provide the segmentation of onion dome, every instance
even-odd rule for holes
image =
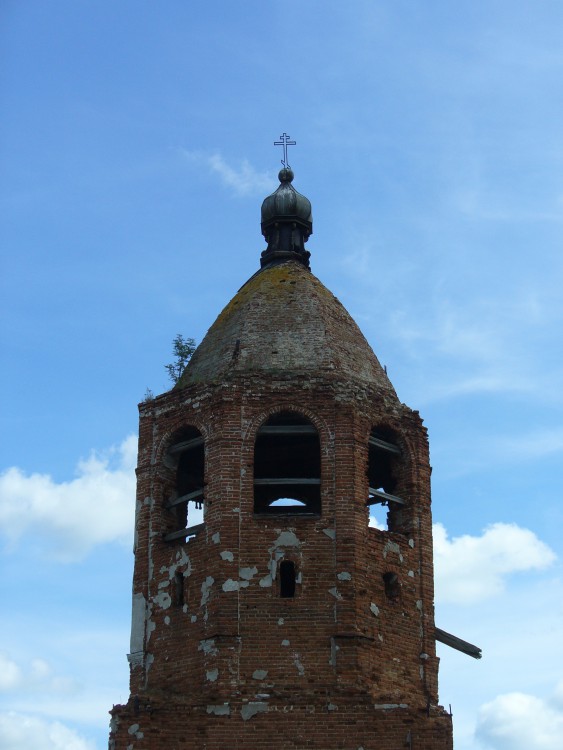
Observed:
[[[261,230],[268,244],[267,249],[261,254],[261,267],[271,264],[291,259],[298,261],[308,268],[310,253],[306,251],[304,245],[312,232],[312,218],[311,203],[307,198],[296,191],[292,184],[294,174],[290,167],[285,166],[279,173],[280,184],[276,191],[267,197],[263,202],[261,212]]]

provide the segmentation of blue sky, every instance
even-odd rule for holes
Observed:
[[[177,332],[200,340],[223,306],[259,265],[261,200],[276,187],[280,155],[272,144],[285,130],[298,142],[291,155],[296,187],[313,203],[312,269],[353,315],[387,369],[401,399],[424,416],[432,449],[438,625],[484,648],[481,662],[441,647],[440,700],[454,712],[456,750],[557,750],[563,728],[563,508],[563,297],[563,4],[554,1],[418,2],[414,0],[334,2],[217,2],[73,0],[5,0],[0,11],[1,350],[0,565],[4,615],[0,624],[0,745],[7,750],[101,750],[106,744],[110,704],[126,700],[137,404],[149,388],[157,394],[169,388],[165,368]]]

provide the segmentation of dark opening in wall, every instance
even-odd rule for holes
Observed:
[[[174,578],[174,587],[173,592],[174,596],[173,600],[175,605],[179,607],[183,606],[185,602],[184,587],[184,577],[183,573],[176,572]]]
[[[175,517],[175,524],[176,529],[165,536],[165,541],[172,541],[190,536],[190,532],[196,533],[199,526],[189,527],[190,508],[202,509],[204,501],[204,476],[205,460],[204,441],[200,431],[193,427],[187,427],[177,434],[167,453],[165,461],[166,465],[176,469],[175,490],[172,496],[168,500],[166,506]]]
[[[400,595],[400,584],[399,579],[397,574],[393,572],[386,572],[383,576],[386,597],[391,600],[397,600]]]
[[[318,433],[313,424],[303,416],[294,412],[284,412],[273,416],[264,423],[258,432],[255,445],[254,466],[254,513],[259,514],[307,514],[320,515],[321,510],[320,489],[320,443]]]
[[[372,430],[369,438],[368,451],[368,480],[369,490],[368,505],[380,504],[388,506],[387,526],[390,531],[398,530],[402,510],[406,503],[405,499],[401,496],[400,482],[402,478],[403,460],[402,453],[391,430],[383,427]]]
[[[296,576],[295,565],[293,561],[283,560],[280,564],[279,570],[280,584],[280,598],[292,598],[295,596],[296,580]]]

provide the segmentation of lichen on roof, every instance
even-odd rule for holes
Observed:
[[[299,377],[310,377],[314,372],[336,378],[367,381],[394,393],[386,374],[354,321],[339,301],[310,271],[297,261],[289,260],[263,268],[248,280],[221,312],[194,354],[177,386],[181,388],[193,382],[217,382],[239,373],[285,373]]]

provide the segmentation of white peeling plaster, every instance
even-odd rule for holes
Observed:
[[[370,610],[374,616],[378,616],[380,611],[378,607],[375,603],[372,602],[370,605]]]
[[[191,618],[191,622],[193,623],[197,622],[197,615],[192,615]],[[185,605],[186,607],[188,606],[186,605]]]
[[[216,648],[214,639],[205,639],[200,641],[198,648],[198,651],[202,651],[204,654],[214,656],[218,654],[218,649]]]
[[[134,735],[137,739],[141,739],[144,737],[144,733],[140,731],[139,732],[140,727],[139,724],[132,724],[128,729],[128,734],[130,735]]]
[[[337,576],[338,580],[343,581],[350,581],[352,577],[350,573],[348,572],[342,572],[337,574]]]
[[[411,548],[414,548],[415,544],[415,543],[414,539],[410,539],[409,538],[408,543]]]
[[[204,606],[207,602],[209,598],[210,594],[210,589],[214,582],[214,578],[211,576],[207,576],[205,580],[201,585],[202,596],[201,599],[201,606]]]
[[[233,513],[240,513],[240,508],[238,507],[234,508],[232,510]]]
[[[422,600],[417,600],[416,603],[416,608],[420,611],[422,611],[423,605],[423,604]]]
[[[296,577],[296,584],[301,584],[302,582],[302,571],[299,571]]]
[[[215,532],[212,536],[211,538],[214,544],[219,544],[220,542],[220,532]]]
[[[138,667],[143,666],[144,658],[144,652],[143,651],[127,654],[127,660],[133,670]]]
[[[329,703],[327,707],[328,711],[333,711],[338,710],[337,704]]]
[[[261,587],[271,587],[273,583],[271,575],[268,575],[261,579],[260,578],[259,585]]]
[[[228,550],[224,550],[220,552],[220,556],[222,559],[226,561],[233,562],[234,558],[234,553]]]
[[[206,672],[206,676],[207,680],[211,682],[215,682],[218,678],[219,671],[216,667],[215,669],[207,670]]]
[[[230,716],[230,707],[228,703],[223,704],[215,705],[207,705],[207,713],[219,716]]]
[[[299,540],[294,532],[289,530],[280,532],[278,538],[274,544],[274,548],[277,547],[297,547],[301,544]]]
[[[167,581],[161,581],[158,585],[158,589],[165,588],[169,587],[170,583],[170,580],[165,580]]]
[[[169,616],[165,616],[164,621],[165,625],[169,625],[170,623],[170,618]]]
[[[176,552],[176,564],[171,566],[169,570],[169,576],[170,580],[172,580],[178,568],[183,567],[185,568],[183,572],[184,576],[187,577],[191,576],[192,570],[192,566],[191,561],[188,555],[184,549],[180,552]]]
[[[287,639],[283,639],[281,643],[282,646],[286,647],[290,645],[290,641]]]
[[[304,676],[305,672],[305,669],[303,665],[300,660],[300,656],[296,651],[293,655],[294,659],[294,663],[297,669],[300,676]]]
[[[410,570],[409,572],[408,570],[408,576],[414,579],[415,575],[414,571]]]
[[[378,637],[380,641],[381,642],[385,641],[384,640],[383,636],[380,634],[378,634]]]
[[[403,562],[403,557],[400,551],[400,548],[398,544],[389,540],[386,543],[383,550],[383,556],[385,559],[390,552],[397,554],[399,557],[400,562]]]
[[[325,528],[324,530],[323,528],[323,533],[328,537],[333,540],[335,539],[335,529],[329,528]]]
[[[132,618],[130,642],[130,652],[134,653],[143,651],[144,646],[146,607],[146,601],[143,593],[137,593],[133,595],[132,606]]]
[[[263,680],[267,677],[268,671],[262,669],[258,669],[253,672],[252,677],[253,679],[258,680]]]
[[[151,634],[153,633],[156,628],[156,623],[150,619],[148,619],[147,622],[147,643],[149,642]]]
[[[399,708],[403,709],[408,708],[408,704],[394,704],[388,703],[390,704],[374,704],[373,706],[375,710],[390,710]]]
[[[241,708],[241,714],[244,721],[248,720],[257,714],[268,711],[268,704],[264,702],[250,702]]]
[[[342,600],[342,596],[336,587],[332,587],[334,588],[329,589],[328,592],[338,600]]]
[[[224,592],[228,592],[237,591],[250,585],[248,581],[241,581],[230,579],[228,579],[223,583],[222,588]]]
[[[284,618],[279,618],[278,621],[277,625],[283,625],[285,621]]]
[[[247,567],[239,568],[239,577],[247,581],[251,580],[256,574],[257,574],[258,570],[256,566],[252,567]]]
[[[161,609],[166,610],[171,606],[172,600],[170,594],[164,591],[160,591],[153,599],[153,602],[158,605]]]
[[[424,652],[420,654],[420,658],[424,660],[428,660],[430,658],[428,654]]]

